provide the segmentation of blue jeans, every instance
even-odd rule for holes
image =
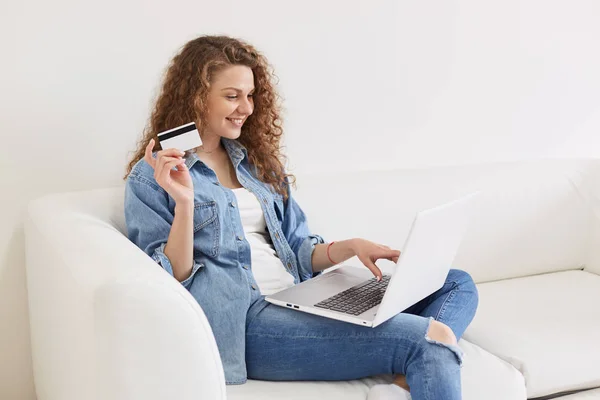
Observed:
[[[365,327],[292,310],[269,304],[247,322],[246,337],[246,365],[249,379],[278,381],[317,380],[325,381],[348,380],[383,374],[405,374],[413,400],[461,400],[460,369],[462,365],[463,352],[459,347],[435,341],[427,336],[430,322],[434,319],[450,326],[458,340],[474,317],[478,303],[477,289],[470,275],[464,271],[451,269],[441,289],[375,328]],[[263,297],[254,304],[264,301]]]

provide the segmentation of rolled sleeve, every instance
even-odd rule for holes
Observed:
[[[155,261],[172,276],[174,276],[171,263],[169,259],[164,252],[165,247],[167,243],[162,243],[154,252],[151,258]],[[198,263],[194,260],[191,272],[189,277],[180,282],[186,289],[189,289],[196,273],[200,268],[205,265]]]
[[[282,225],[283,232],[289,244],[297,259],[299,276],[301,281],[307,280],[320,274],[321,272],[313,272],[312,263],[312,256],[315,246],[318,244],[324,243],[324,239],[320,236],[310,232],[306,216],[302,209],[292,196],[290,188],[288,183],[288,198],[285,202],[284,208],[285,210]]]
[[[313,272],[312,263],[312,255],[314,251],[316,245],[324,243],[324,239],[318,235],[310,235],[306,237],[300,246],[297,255],[299,271],[300,278],[302,281],[307,280],[320,274],[322,272]]]
[[[163,267],[169,274],[174,275],[173,272],[172,266],[169,259],[164,252],[165,247],[167,243],[163,243],[155,250],[153,255],[152,256],[153,260],[155,261]]]
[[[125,189],[125,219],[127,228],[128,238],[163,268],[167,272],[172,276],[174,276],[171,262],[164,252],[165,247],[169,236],[174,216],[169,207],[168,194],[161,188],[147,178],[133,174],[128,177]],[[196,273],[203,265],[194,260],[191,275],[180,283],[188,289],[191,284]]]

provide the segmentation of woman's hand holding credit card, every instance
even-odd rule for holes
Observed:
[[[191,122],[168,130],[157,134],[157,136],[162,149],[174,148],[186,152],[189,150],[194,149],[202,145],[201,139],[195,123]]]
[[[197,130],[196,130],[194,122],[162,133],[158,135],[161,146],[163,150],[158,151],[154,159],[152,152],[155,142],[152,138],[145,150],[144,160],[154,169],[154,177],[156,181],[174,200],[176,204],[193,206],[194,195],[193,184],[189,171],[185,164],[184,156],[186,151],[201,145],[201,141]],[[174,147],[167,148],[164,146],[168,143]],[[196,140],[189,136],[193,136],[195,131]],[[188,130],[191,124],[193,130]],[[177,133],[174,135],[168,135],[173,132]],[[187,146],[192,144],[192,148]]]

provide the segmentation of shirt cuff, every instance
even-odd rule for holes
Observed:
[[[164,268],[170,275],[174,277],[174,274],[172,269],[172,265],[169,259],[164,252],[164,249],[167,243],[163,243],[160,247],[155,250],[152,258]],[[180,282],[187,290],[191,285],[191,283],[195,275],[199,268],[205,265],[198,263],[194,259],[192,270],[189,277]]]
[[[305,281],[321,274],[321,271],[317,272],[313,272],[312,263],[312,256],[314,249],[317,244],[323,244],[325,241],[321,236],[317,235],[310,235],[303,241],[298,251],[298,255],[299,273],[300,281]]]

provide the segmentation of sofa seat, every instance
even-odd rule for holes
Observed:
[[[459,344],[465,353],[462,372],[463,400],[482,400],[481,394],[486,393],[485,400],[526,400],[526,393],[523,377],[514,367],[477,346],[462,339]],[[318,399],[341,400],[364,400],[370,387],[376,383],[391,383],[392,377],[388,375],[381,376],[351,381],[329,382],[275,382],[252,380],[243,385],[227,386],[228,400],[277,400],[281,399],[292,400]]]
[[[596,389],[594,390],[589,390],[566,396],[558,398],[557,400],[600,400],[600,389]]]
[[[534,398],[572,390],[600,387],[600,346],[598,333],[600,329],[600,276],[581,270],[573,270],[478,284],[480,303],[475,319],[465,333],[464,338],[510,363],[522,373],[525,379],[528,398]]]

